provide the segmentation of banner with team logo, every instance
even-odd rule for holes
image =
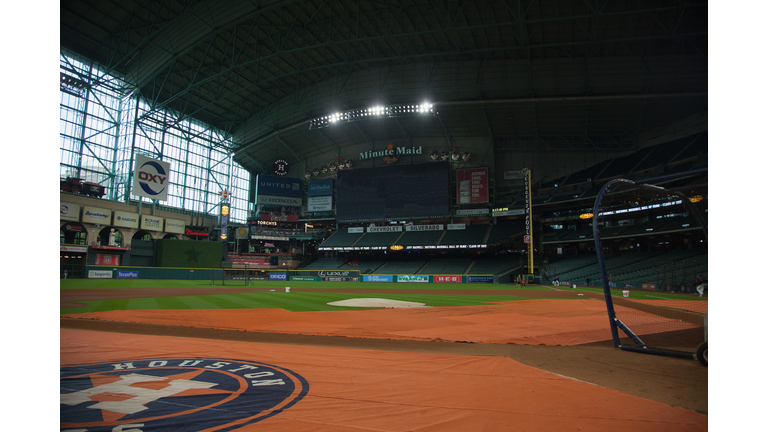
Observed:
[[[138,196],[166,202],[168,193],[170,170],[170,163],[155,159],[142,155],[136,155],[136,160],[132,194]]]

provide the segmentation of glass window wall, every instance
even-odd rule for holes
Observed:
[[[207,126],[187,119],[179,121],[175,113],[153,110],[139,96],[125,94],[129,86],[118,77],[108,76],[94,64],[62,50],[60,57],[61,86],[60,111],[60,178],[72,177],[101,184],[105,189],[104,199],[123,202],[143,200],[148,203],[152,200],[131,194],[133,161],[137,153],[170,163],[171,169],[167,201],[158,204],[184,210],[217,215],[222,190],[230,192],[231,222],[245,223],[248,212],[248,195],[250,174],[232,160],[232,155],[227,148],[228,143],[219,132]]]

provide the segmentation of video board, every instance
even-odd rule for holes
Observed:
[[[430,162],[432,163],[378,167],[338,172],[337,181],[337,220],[344,221],[367,219],[378,220],[385,219],[442,216],[449,214],[449,188],[450,179],[448,162]]]

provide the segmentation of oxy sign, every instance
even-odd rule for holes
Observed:
[[[170,164],[166,162],[141,155],[136,155],[136,162],[134,174],[133,191],[134,195],[166,202],[167,198],[170,170]]]

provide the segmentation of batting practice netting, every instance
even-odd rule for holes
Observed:
[[[250,269],[246,266],[241,268],[222,268],[220,273],[218,272],[213,272],[213,277],[210,285],[235,286],[242,286],[251,285],[256,276],[261,271],[257,269]]]
[[[706,177],[693,177],[687,182],[674,181],[674,188],[620,179],[607,182],[598,195],[593,209],[592,224],[600,272],[615,346],[627,350],[689,358],[696,358],[698,349],[706,349],[707,279],[707,238],[706,207],[707,192]]]

